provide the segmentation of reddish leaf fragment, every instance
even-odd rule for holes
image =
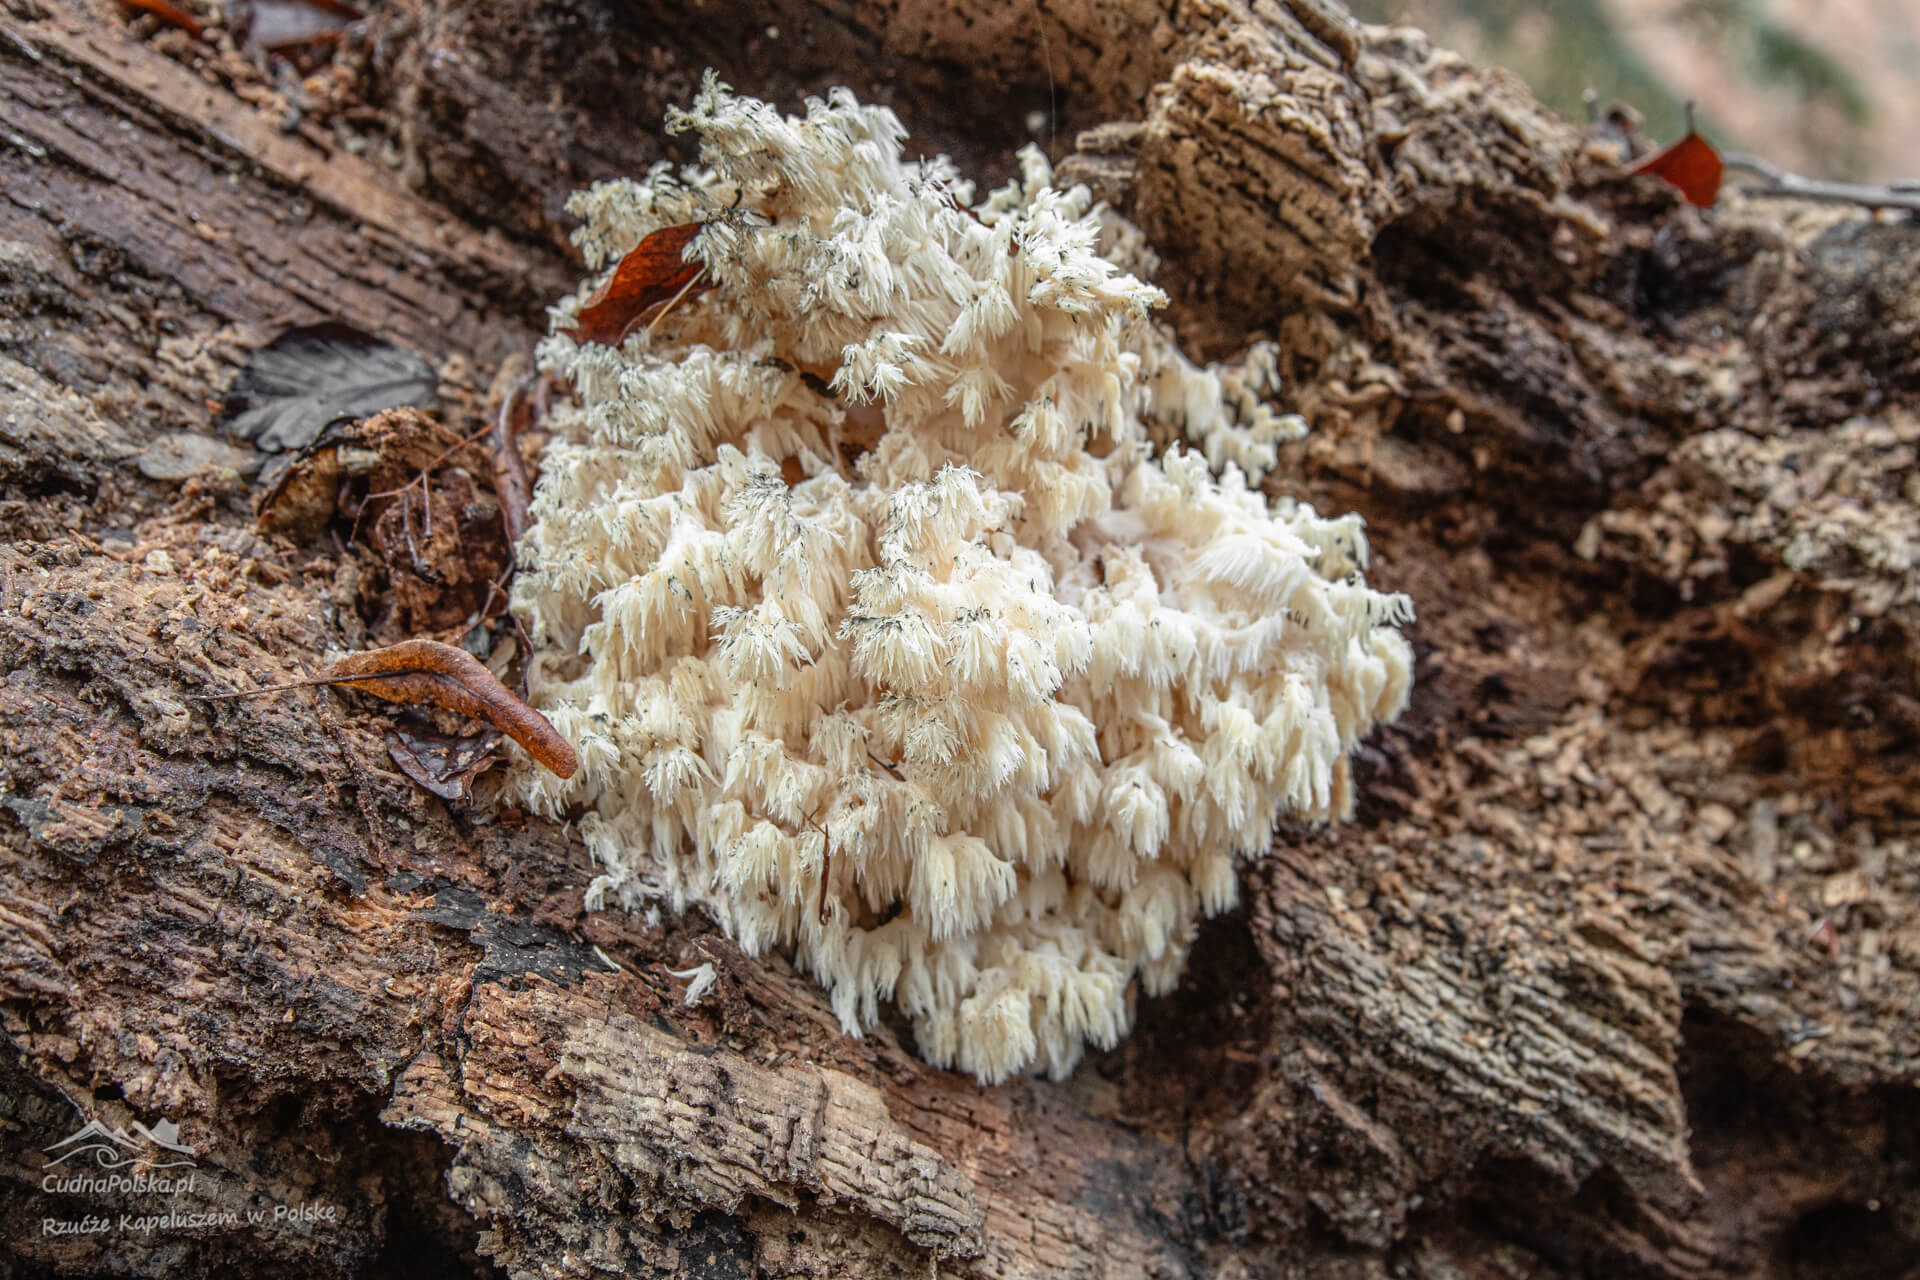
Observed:
[[[703,268],[701,263],[684,261],[682,252],[706,224],[691,222],[654,231],[622,258],[611,278],[579,312],[575,326],[567,332],[578,342],[617,346],[647,312],[685,293],[696,294],[712,287],[710,283],[695,283]]]
[[[341,685],[406,705],[428,704],[483,720],[519,743],[535,761],[562,778],[570,778],[579,767],[576,751],[541,714],[514,696],[484,665],[463,650],[434,641],[410,640],[380,649],[349,655],[321,670],[311,683]]]
[[[497,748],[502,738],[500,731],[490,729],[468,737],[453,737],[396,727],[388,736],[389,755],[403,772],[423,788],[442,799],[464,801],[470,797],[473,780],[498,762]]]
[[[1720,155],[1704,138],[1690,127],[1688,133],[1675,143],[1634,165],[1629,172],[1651,174],[1678,188],[1689,202],[1700,207],[1710,207],[1716,200],[1724,168]]]
[[[201,23],[179,8],[165,0],[123,0],[127,5],[153,14],[165,22],[185,30],[196,40],[202,37],[204,28]]]

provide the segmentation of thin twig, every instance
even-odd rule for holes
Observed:
[[[411,481],[409,487],[400,491],[400,504],[402,508],[404,537],[409,556],[414,566],[416,574],[425,578],[426,574],[420,574],[421,561],[414,539],[410,499]]]
[[[706,269],[704,263],[679,291],[664,304],[659,312],[648,325],[646,331],[650,340],[658,326],[673,309],[704,276]]]
[[[493,425],[494,439],[493,478],[500,503],[510,562],[526,526],[531,488],[518,447],[515,412],[530,387],[537,385],[540,374],[534,373],[522,379],[507,391]]]
[[[243,699],[292,690],[356,684],[368,680],[370,675],[364,672],[357,674],[318,675],[280,684],[218,694],[182,693],[184,699],[207,702]],[[377,674],[388,675],[409,675],[429,670],[423,667],[403,666]]]
[[[481,438],[493,429],[491,423],[465,436],[459,435],[443,424],[434,423],[434,426],[445,436],[451,436],[455,442],[418,470],[425,474],[434,471],[458,450],[470,446],[477,446]]]
[[[823,843],[821,876],[817,912],[818,922],[823,926],[829,923],[828,885],[832,862],[832,852],[830,838],[825,830],[815,820],[817,809],[806,816],[805,821],[821,836]]]
[[[403,519],[408,520],[409,539],[411,534],[410,513],[406,508],[407,496],[416,486],[422,491],[426,525],[426,538],[432,538],[430,496],[432,474],[459,449],[478,444],[479,439],[493,430],[493,424],[489,424],[463,438],[440,424],[432,424],[445,434],[453,436],[455,442],[417,470],[402,486],[391,490],[369,492],[356,509],[347,541],[352,543],[357,537],[361,519],[368,505],[379,499],[399,497],[403,505]],[[418,573],[419,558],[409,541],[409,545]],[[430,581],[438,580],[419,572]]]
[[[1728,151],[1721,154],[1724,165],[1760,174],[1766,183],[1741,187],[1743,195],[1793,197],[1849,203],[1871,208],[1893,208],[1920,212],[1920,182],[1902,180],[1883,186],[1816,179],[1790,172],[1759,156],[1744,152]]]
[[[460,629],[462,635],[484,626],[494,618],[493,606],[496,598],[503,602],[507,611],[511,609],[511,597],[504,587],[515,567],[510,548],[508,561],[499,574],[489,581],[487,595],[477,620],[473,626]]]
[[[325,681],[304,679],[276,685],[264,686],[256,689],[209,695],[205,694],[183,693],[182,697],[188,700],[207,702],[221,701],[254,697],[297,689],[308,688],[320,683],[343,683],[345,680]]]

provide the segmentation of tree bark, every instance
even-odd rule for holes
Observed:
[[[1920,243],[1911,221],[1728,195],[1703,213],[1493,72],[1477,72],[1409,31],[1361,27],[1328,0],[683,6],[399,0],[353,30],[306,89],[275,83],[252,58],[105,3],[11,0],[0,17],[0,535],[0,1138],[0,1256],[17,1275],[377,1275],[1578,1276],[1920,1276],[1920,571]],[[1133,1036],[1067,1081],[984,1087],[919,1062],[903,1022],[847,1039],[813,986],[776,957],[750,962],[705,921],[583,910],[591,866],[566,829],[428,796],[388,762],[385,706],[321,690],[222,703],[199,696],[301,677],[388,622],[355,548],[255,525],[252,450],[216,435],[209,410],[247,353],[283,323],[333,317],[387,335],[436,361],[470,431],[495,368],[542,331],[544,305],[574,283],[560,203],[575,186],[677,155],[652,123],[707,67],[784,107],[836,83],[897,107],[921,146],[1000,177],[1034,122],[1063,165],[1147,229],[1188,345],[1227,355],[1263,334],[1283,345],[1286,402],[1315,426],[1275,472],[1274,490],[1368,517],[1380,583],[1417,601],[1418,686],[1408,715],[1363,748],[1356,821],[1330,830],[1285,829],[1242,877],[1243,909],[1207,925],[1179,992],[1139,1003]],[[179,1194],[47,1190],[47,1152],[86,1120],[178,1124],[195,1176]],[[676,972],[704,963],[719,980],[696,1005]]]

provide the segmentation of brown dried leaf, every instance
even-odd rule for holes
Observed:
[[[1699,207],[1711,207],[1716,201],[1725,166],[1719,153],[1700,135],[1690,127],[1688,133],[1670,146],[1632,166],[1630,172],[1655,176],[1679,189],[1687,201]]]
[[[195,39],[202,38],[204,26],[190,15],[166,0],[123,0],[127,5],[153,14],[162,20],[185,30]]]
[[[473,780],[493,766],[500,758],[496,750],[503,736],[498,730],[490,729],[472,736],[455,737],[397,727],[387,736],[389,755],[405,774],[426,790],[445,800],[465,800],[470,797]]]
[[[701,263],[686,261],[681,254],[706,224],[691,222],[654,231],[622,258],[611,278],[579,312],[575,326],[567,332],[578,342],[617,346],[650,309],[671,301],[684,291],[694,295],[713,286],[695,283],[703,268]]]
[[[284,455],[263,469],[264,488],[256,502],[256,517],[261,527],[284,534],[299,544],[319,535],[334,516],[343,474],[338,455],[339,438],[327,435],[293,455]]]
[[[312,683],[342,685],[406,706],[428,704],[485,721],[519,743],[535,761],[562,778],[570,778],[578,768],[578,754],[541,714],[514,696],[484,665],[463,650],[434,641],[410,640],[380,649],[349,655],[318,672]]]

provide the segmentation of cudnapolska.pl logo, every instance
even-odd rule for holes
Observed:
[[[143,1170],[195,1167],[195,1148],[179,1142],[179,1126],[165,1117],[151,1128],[135,1120],[130,1130],[109,1127],[92,1118],[76,1132],[43,1150],[47,1158],[44,1168],[51,1170],[59,1166],[80,1167],[90,1160],[101,1169],[116,1170],[131,1166]]]
[[[321,1202],[221,1208],[216,1203],[221,1170],[217,1162],[205,1175],[197,1168],[195,1148],[180,1141],[179,1125],[165,1117],[150,1128],[136,1121],[126,1128],[111,1127],[94,1118],[63,1139],[43,1149],[41,1192],[58,1196],[90,1197],[99,1211],[71,1217],[57,1212],[39,1219],[39,1234],[46,1237],[87,1235],[117,1231],[144,1234],[270,1227],[310,1231],[341,1221],[339,1206]],[[99,1207],[102,1197],[115,1201],[139,1196],[140,1210]]]

